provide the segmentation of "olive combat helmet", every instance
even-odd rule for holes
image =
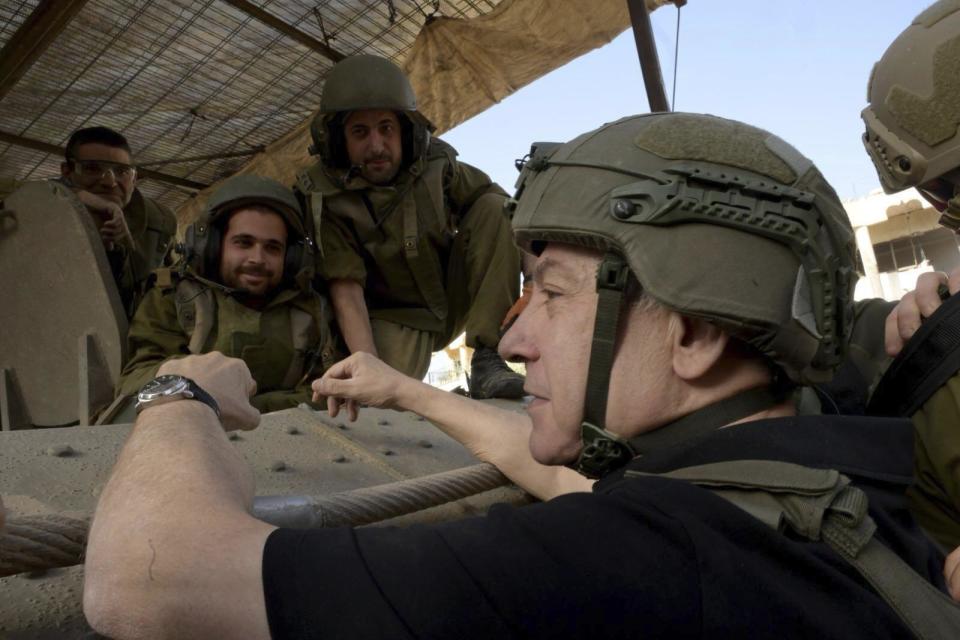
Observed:
[[[803,384],[828,381],[845,356],[853,319],[852,292],[856,280],[853,232],[838,197],[812,163],[780,138],[745,124],[706,115],[670,113],[629,117],[583,135],[566,144],[536,144],[519,177],[517,200],[509,201],[517,244],[537,254],[547,241],[574,244],[606,252],[597,277],[598,305],[588,378],[580,470],[596,477],[623,463],[646,446],[637,439],[628,442],[603,429],[613,351],[629,271],[647,294],[664,306],[687,316],[706,318],[764,355],[789,382]],[[784,384],[774,389],[753,390],[705,408],[647,435],[660,440],[672,433],[690,438],[690,430],[715,428],[768,407],[782,399]]]
[[[314,236],[309,217],[302,214],[299,202],[292,191],[273,179],[256,175],[246,174],[234,176],[226,180],[212,194],[201,217],[186,229],[183,243],[180,247],[183,268],[189,267],[194,275],[207,279],[215,278],[219,270],[221,248],[224,225],[219,223],[220,217],[246,205],[258,205],[265,206],[279,214],[285,221],[288,231],[287,247],[284,259],[283,282],[295,284],[305,290],[309,289],[314,273]]]
[[[310,131],[313,142],[309,153],[320,156],[323,165],[344,169],[349,168],[342,123],[349,112],[369,109],[384,109],[397,113],[403,129],[403,147],[404,161],[409,162],[421,158],[426,152],[434,128],[430,121],[418,111],[415,94],[409,80],[398,66],[388,59],[372,55],[355,55],[344,59],[331,68],[325,79],[320,109],[311,122]]]
[[[915,186],[943,214],[940,223],[956,231],[960,228],[960,199],[957,195],[960,177],[960,73],[960,0],[940,0],[916,17],[909,27],[896,38],[873,68],[868,87],[868,105],[861,114],[866,126],[863,142],[876,168],[883,188],[888,194]]]

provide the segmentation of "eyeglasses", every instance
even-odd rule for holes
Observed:
[[[80,177],[99,180],[105,178],[109,172],[115,181],[131,180],[136,174],[136,167],[132,165],[107,161],[93,160],[82,160],[72,159],[70,161],[74,169]]]

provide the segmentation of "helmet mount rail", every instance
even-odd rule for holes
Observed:
[[[653,184],[648,180],[619,187],[611,192],[609,213],[620,222],[661,226],[695,223],[712,224],[745,231],[771,239],[790,248],[800,261],[806,282],[801,284],[813,295],[804,296],[811,306],[813,326],[807,321],[803,326],[822,342],[812,363],[819,367],[831,368],[839,364],[842,354],[838,328],[842,328],[849,319],[842,317],[842,306],[834,300],[835,291],[846,291],[846,282],[832,283],[827,275],[835,270],[836,257],[824,253],[815,241],[817,234],[830,231],[820,225],[813,209],[815,195],[809,192],[769,182],[739,176],[732,172],[704,168],[691,163],[680,163],[665,169],[662,174],[669,179]],[[838,273],[840,278],[850,278],[852,274]]]

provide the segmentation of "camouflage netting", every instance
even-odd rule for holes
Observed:
[[[577,57],[609,42],[630,25],[626,1],[602,0],[585,5],[564,0],[504,0],[488,14],[468,20],[440,17],[425,24],[402,64],[415,89],[420,109],[442,133],[490,107],[520,88]],[[312,161],[307,151],[310,141],[308,118],[239,171],[267,175],[292,185],[298,172]],[[178,212],[180,221],[193,220],[201,211],[207,192],[201,192],[196,199],[184,204]],[[650,10],[668,4],[670,0],[646,0]]]

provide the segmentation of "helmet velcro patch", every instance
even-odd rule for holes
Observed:
[[[718,118],[683,114],[670,114],[644,128],[634,141],[637,146],[662,158],[691,160],[708,162],[740,168],[764,175],[784,184],[791,184],[797,179],[797,175],[789,164],[772,152],[766,143],[770,133],[754,127]]]
[[[960,102],[955,97],[960,94],[960,75],[957,70],[960,66],[960,36],[943,43],[935,52],[933,64],[933,95],[922,97],[898,85],[892,87],[885,101],[887,107],[899,125],[925,144],[932,147],[954,137],[960,124]]]

